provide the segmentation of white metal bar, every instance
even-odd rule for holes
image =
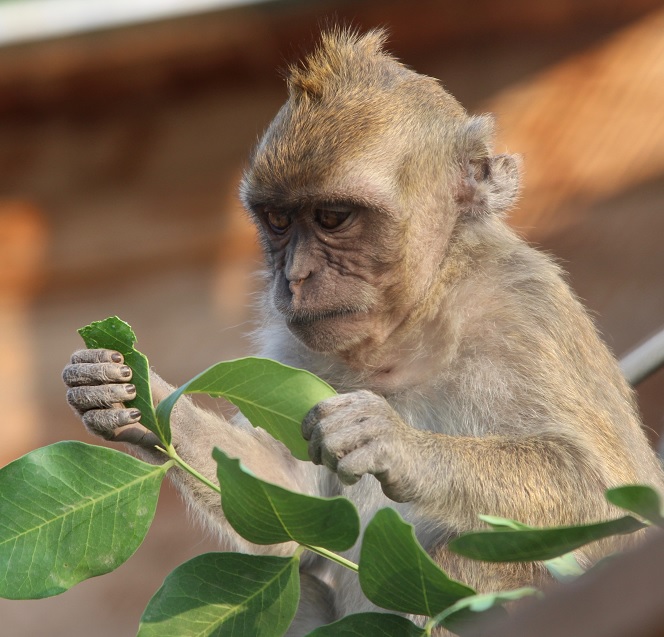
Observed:
[[[110,1],[92,0],[14,0],[0,3],[0,46],[43,40],[149,21],[195,14],[213,10],[257,3],[257,0],[114,0]]]
[[[636,385],[664,365],[664,329],[650,337],[642,343],[634,348],[621,358],[620,365],[622,370],[626,378],[632,385]]]

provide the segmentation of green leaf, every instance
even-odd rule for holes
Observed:
[[[224,397],[235,405],[255,427],[260,427],[285,444],[294,456],[301,460],[309,460],[306,443],[301,434],[301,424],[308,411],[320,401],[335,395],[335,391],[326,383],[308,371],[293,368],[269,359],[252,357],[222,362],[209,368],[176,390],[157,406],[157,416],[162,427],[166,427],[174,404],[182,394],[204,393],[216,397]]]
[[[367,612],[347,616],[331,624],[315,629],[306,637],[425,637],[426,633],[424,629],[417,626],[410,621],[403,617],[387,613]]]
[[[478,560],[501,562],[541,561],[550,560],[570,552],[586,544],[617,534],[628,534],[644,528],[644,524],[629,515],[615,520],[585,525],[562,527],[538,528],[518,530],[508,530],[478,531],[464,534],[450,542],[448,546],[451,550],[461,555]]]
[[[33,451],[0,469],[0,596],[11,599],[36,599],[60,594],[85,579],[111,571],[128,559],[143,541],[154,515],[161,482],[171,463],[159,466],[150,465],[118,451],[71,441],[57,443]]]
[[[462,634],[466,626],[471,622],[477,621],[477,615],[492,609],[496,612],[504,613],[501,608],[503,604],[530,596],[543,597],[542,591],[531,587],[526,587],[515,590],[492,593],[485,593],[473,595],[460,600],[436,616],[431,623],[432,626],[443,626],[449,630]]]
[[[218,477],[222,492],[222,506],[226,519],[241,536],[256,544],[274,544],[293,540],[301,544],[319,546],[334,551],[348,550],[355,542],[359,534],[359,516],[353,504],[343,497],[321,498],[299,494],[261,480],[249,473],[237,459],[232,459],[216,447],[212,454],[218,465]]]
[[[198,556],[175,569],[166,579],[149,603],[142,617],[138,637],[222,637],[279,637],[286,631],[296,612],[299,600],[299,557],[256,556],[233,553],[209,553]]]
[[[126,407],[135,407],[141,411],[141,424],[157,435],[163,444],[167,447],[171,442],[171,432],[168,420],[158,423],[153,404],[149,376],[149,365],[146,357],[134,348],[136,337],[130,326],[115,315],[102,321],[94,322],[78,330],[87,347],[91,349],[101,348],[114,350],[120,352],[124,357],[125,363],[133,370],[132,383],[136,386],[137,394],[135,399],[126,403]]]
[[[554,578],[561,582],[569,582],[584,574],[585,571],[578,561],[573,553],[567,553],[559,557],[544,561],[544,565]]]
[[[367,597],[377,605],[390,610],[429,616],[435,615],[459,600],[475,593],[473,589],[448,577],[435,563],[417,542],[412,525],[405,522],[396,511],[385,507],[377,512],[366,528],[361,549],[359,575],[361,587]]]
[[[653,488],[643,485],[628,485],[607,490],[606,494],[606,499],[613,504],[636,514],[655,525],[664,527],[664,518],[662,515],[662,507],[659,495]]]
[[[570,581],[581,575],[585,572],[578,562],[573,553],[568,553],[559,557],[544,561],[544,565],[549,571],[553,577],[562,582]],[[497,529],[532,530],[536,528],[514,520],[495,516],[480,515],[479,517],[493,528]]]
[[[506,529],[520,530],[533,529],[534,527],[525,524],[512,519],[497,516],[483,515],[479,515],[478,517],[495,529]]]

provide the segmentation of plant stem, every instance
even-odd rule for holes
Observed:
[[[330,560],[335,562],[355,572],[358,572],[358,565],[351,561],[335,553],[324,548],[306,544],[300,544],[305,548]]]
[[[195,469],[182,460],[175,449],[172,444],[166,448],[165,453],[178,464],[181,468],[189,473],[214,491],[219,494],[221,494],[220,486],[215,484]]]

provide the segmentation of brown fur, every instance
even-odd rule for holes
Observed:
[[[392,506],[415,525],[421,542],[454,576],[483,591],[545,581],[542,566],[471,564],[444,549],[449,537],[479,526],[478,514],[502,515],[537,525],[573,524],[619,515],[603,498],[605,488],[631,482],[663,487],[662,471],[642,432],[632,392],[587,315],[551,259],[528,246],[507,227],[500,216],[513,204],[518,190],[518,161],[509,155],[491,155],[492,118],[471,116],[435,81],[412,72],[383,51],[384,34],[324,33],[320,48],[289,73],[289,97],[255,150],[241,187],[243,200],[256,222],[264,246],[268,267],[262,324],[256,335],[258,353],[318,373],[343,394],[314,408],[302,426],[315,460],[328,468],[296,461],[261,431],[253,429],[240,418],[229,424],[184,401],[173,420],[174,443],[185,459],[213,477],[210,449],[218,444],[262,476],[291,488],[322,495],[344,494],[356,503],[365,524],[379,507]],[[310,555],[303,560],[303,571],[317,578],[316,592],[301,610],[302,626],[373,607],[361,595],[356,576]],[[254,547],[235,535],[223,520],[217,500],[183,474],[176,479],[195,510],[231,545],[240,550],[287,554],[293,547]],[[350,222],[331,233],[322,228],[316,215],[325,207],[351,211]],[[588,562],[623,544],[622,540],[589,547],[578,554]],[[282,235],[269,230],[270,212],[288,215],[291,224]],[[109,430],[101,415],[85,416],[89,428],[105,436]],[[158,398],[170,389],[156,376]],[[74,385],[78,367],[71,365],[68,384]]]

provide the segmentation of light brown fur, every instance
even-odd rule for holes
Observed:
[[[255,335],[259,354],[312,370],[343,394],[314,408],[302,426],[317,465],[293,460],[281,446],[239,418],[229,424],[185,402],[174,412],[174,444],[185,459],[213,477],[210,449],[215,445],[240,458],[258,474],[290,488],[322,495],[344,494],[356,503],[365,524],[379,507],[392,506],[415,525],[422,544],[456,577],[483,591],[546,581],[542,567],[472,563],[446,551],[446,542],[459,533],[479,527],[478,514],[502,515],[537,525],[572,524],[618,516],[602,495],[606,487],[639,482],[663,488],[662,471],[642,432],[632,392],[587,315],[551,259],[528,246],[506,226],[501,216],[513,203],[518,191],[518,160],[491,152],[492,121],[488,116],[472,117],[435,81],[407,69],[382,50],[384,34],[324,33],[320,48],[289,73],[289,97],[255,151],[241,186],[242,196],[259,229],[268,265],[262,323]],[[303,570],[330,588],[303,603],[296,635],[326,618],[374,608],[362,597],[356,576],[310,555],[303,562]],[[175,479],[195,510],[235,549],[284,554],[293,547],[255,547],[236,536],[223,519],[217,500],[183,474]],[[137,442],[135,419],[118,415],[119,437],[107,426],[103,409],[85,416],[88,427],[100,435]],[[351,210],[349,220],[328,233],[319,223],[326,206]],[[585,548],[579,556],[589,562],[624,543],[621,539]],[[80,352],[64,375],[74,387],[82,365],[97,359]],[[286,215],[289,225],[283,235],[269,229],[270,213]],[[155,375],[157,398],[167,395],[169,388]]]

